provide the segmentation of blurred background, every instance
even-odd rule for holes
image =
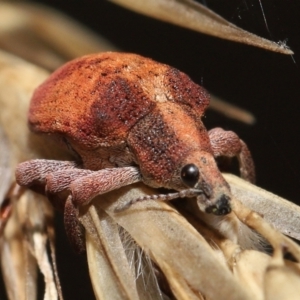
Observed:
[[[235,131],[249,146],[256,164],[257,178],[257,185],[294,202],[300,204],[300,161],[299,157],[300,147],[299,137],[300,131],[300,69],[300,5],[299,1],[283,0],[272,1],[246,0],[208,0],[198,1],[241,28],[276,42],[285,42],[295,53],[294,57],[274,53],[252,47],[215,38],[142,16],[106,1],[97,0],[75,1],[43,0],[33,2],[39,4],[46,4],[72,17],[106,38],[122,51],[137,53],[171,65],[188,74],[191,78],[214,94],[229,102],[248,110],[254,114],[257,122],[253,125],[248,125],[227,118],[211,110],[207,112],[204,121],[208,128],[221,127]],[[75,257],[67,244],[62,242],[65,240],[64,231],[58,233],[58,253],[58,263],[65,299],[94,299],[90,288],[84,257]],[[0,299],[5,299],[5,295],[0,293]],[[61,225],[61,216],[56,221]]]

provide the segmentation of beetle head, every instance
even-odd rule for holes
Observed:
[[[197,190],[196,194],[199,207],[202,211],[219,215],[224,215],[230,213],[230,191],[227,183],[222,176],[216,164],[212,151],[208,134],[200,118],[196,118],[180,106],[173,103],[162,103],[159,108],[146,116],[132,128],[128,138],[128,142],[135,157],[136,162],[140,168],[143,181],[148,185],[156,188],[162,187],[179,191],[189,188]]]
[[[217,215],[225,215],[231,212],[230,198],[230,191],[229,186],[218,169],[212,154],[204,151],[198,151],[189,155],[186,160],[187,163],[182,166],[180,174],[181,182],[187,187],[202,191],[197,197],[197,202],[200,210]]]

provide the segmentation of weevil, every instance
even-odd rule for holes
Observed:
[[[229,186],[218,169],[216,158],[220,156],[238,157],[241,175],[245,180],[254,181],[255,174],[253,161],[246,145],[235,133],[218,128],[207,131],[201,119],[209,103],[209,95],[206,90],[192,81],[187,75],[172,67],[135,54],[117,53],[109,52],[84,56],[67,63],[56,71],[35,90],[31,100],[28,117],[29,128],[34,132],[52,138],[75,155],[74,161],[61,161],[37,159],[21,163],[16,169],[16,179],[18,184],[46,194],[55,206],[64,209],[65,226],[71,242],[78,245],[78,236],[82,235],[76,216],[78,206],[87,204],[96,196],[139,181],[151,187],[168,189],[171,193],[155,195],[149,198],[159,200],[168,200],[180,197],[195,197],[201,211],[218,215],[225,215],[231,213],[231,195]],[[133,199],[128,205],[145,199]],[[81,246],[77,246],[77,250],[81,251]]]

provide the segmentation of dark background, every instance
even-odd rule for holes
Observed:
[[[231,102],[252,112],[257,119],[256,125],[251,126],[230,120],[219,114],[209,111],[206,115],[205,122],[208,128],[218,126],[235,131],[248,145],[252,152],[256,165],[258,185],[290,200],[299,203],[300,179],[300,162],[298,154],[300,149],[299,135],[300,131],[299,103],[300,65],[300,1],[262,1],[269,30],[266,28],[259,0],[228,1],[216,0],[199,1],[231,22],[251,32],[276,42],[288,39],[287,44],[296,54],[292,57],[265,51],[260,49],[210,37],[136,14],[106,1],[97,0],[75,1],[47,0],[35,2],[44,3],[66,13],[104,36],[124,51],[137,53],[174,66],[190,75],[194,81],[201,84],[211,92]],[[65,239],[64,233],[60,232],[58,238],[58,264],[60,272],[65,299],[93,299],[88,280],[85,257],[75,257],[67,244],[63,243]],[[56,221],[61,224],[61,217]]]

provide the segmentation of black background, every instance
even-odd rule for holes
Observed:
[[[299,124],[300,58],[300,1],[283,0],[279,1],[262,1],[269,30],[266,28],[259,0],[228,1],[222,0],[207,0],[202,2],[229,21],[251,32],[276,42],[288,39],[287,44],[296,54],[292,57],[278,54],[252,47],[210,37],[136,14],[106,1],[96,0],[74,1],[48,0],[46,1],[35,1],[54,7],[78,20],[107,38],[123,51],[137,53],[174,66],[191,76],[194,81],[201,84],[211,92],[231,102],[252,112],[257,119],[256,125],[251,126],[227,119],[221,115],[210,111],[206,115],[205,122],[208,128],[219,126],[235,131],[248,145],[252,152],[256,165],[258,185],[290,200],[299,203],[300,180],[299,139],[300,128]],[[61,231],[58,235],[58,263],[65,299],[93,299],[88,280],[84,257],[75,257],[67,244],[63,243],[65,236]],[[61,223],[60,217],[57,223]]]

